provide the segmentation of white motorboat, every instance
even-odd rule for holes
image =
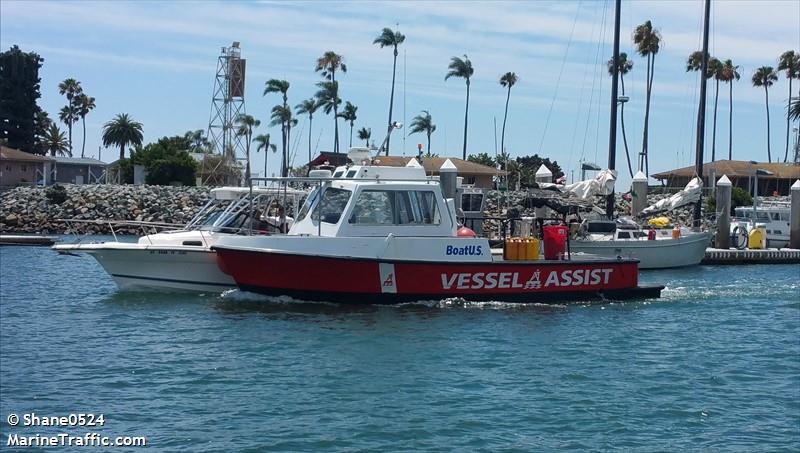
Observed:
[[[734,209],[735,216],[731,221],[731,235],[734,240],[732,246],[742,249],[746,247],[748,234],[753,228],[763,224],[766,232],[767,248],[782,248],[787,246],[790,238],[790,202],[762,202],[753,207],[741,206]]]
[[[597,256],[612,258],[617,257],[639,259],[639,269],[660,269],[690,266],[699,264],[704,257],[706,248],[710,246],[711,233],[706,231],[697,232],[681,227],[680,232],[673,237],[673,231],[668,229],[646,230],[632,224],[618,225],[618,222],[608,221],[586,221],[580,235],[570,241],[570,252],[581,252]]]
[[[62,244],[56,245],[52,248],[62,254],[87,253],[96,259],[121,289],[160,289],[219,292],[235,287],[235,283],[231,277],[221,272],[217,266],[215,252],[210,248],[222,237],[234,235],[264,234],[281,234],[287,232],[293,221],[286,211],[293,212],[306,192],[296,190],[256,187],[252,188],[253,204],[250,203],[250,189],[243,187],[225,187],[211,189],[211,199],[184,228],[141,236],[135,243],[116,240],[107,242]],[[119,223],[110,222],[112,230]]]

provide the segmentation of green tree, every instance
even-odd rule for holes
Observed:
[[[350,134],[349,147],[352,147],[352,143],[354,122],[357,118],[357,113],[358,107],[354,105],[349,101],[346,101],[343,111],[339,115],[345,122],[349,122],[350,126]]]
[[[462,159],[466,160],[467,152],[467,140],[468,118],[470,83],[470,79],[474,72],[474,70],[471,62],[465,54],[463,59],[456,57],[452,57],[448,67],[449,71],[445,77],[445,81],[451,77],[464,78],[466,85],[466,100],[465,117],[464,134],[462,155]]]
[[[793,98],[790,104],[790,109],[789,116],[794,120],[800,120],[800,97],[797,97]]]
[[[252,184],[250,180],[251,176],[250,151],[250,146],[252,141],[253,129],[258,127],[261,123],[260,120],[256,119],[251,115],[245,114],[240,114],[236,119],[236,128],[237,126],[236,134],[239,136],[244,137],[246,149],[246,160],[245,179],[248,185]]]
[[[195,176],[197,169],[197,164],[186,151],[190,142],[183,136],[174,136],[172,137],[163,137],[154,143],[150,143],[143,147],[139,144],[131,153],[131,158],[120,160],[120,166],[124,167],[122,180],[128,182],[132,181],[132,164],[144,165],[146,171],[145,183],[153,185],[167,185],[177,181],[186,186],[195,186]]]
[[[72,125],[77,122],[79,116],[78,111],[79,109],[75,102],[76,97],[83,92],[80,82],[72,78],[68,78],[61,82],[58,87],[59,89],[59,94],[67,96],[67,105],[61,111],[61,120],[67,125],[69,133],[68,135],[70,148],[69,155],[72,156],[73,147],[72,134]]]
[[[333,111],[336,124],[334,146],[334,152],[338,152],[338,107],[342,101],[338,95],[338,82],[332,81],[317,82],[319,89],[316,93],[315,96],[320,106],[325,114],[331,114]]]
[[[15,45],[7,51],[0,53],[0,137],[9,147],[27,152],[41,154],[45,152],[44,147],[37,143],[37,137],[43,138],[49,126],[49,120],[46,115],[37,104],[37,100],[41,97],[39,71],[44,61],[39,55],[33,52],[23,52]]]
[[[43,145],[52,157],[57,155],[62,156],[67,155],[69,150],[69,145],[65,135],[56,124],[52,123],[51,124],[46,134],[43,138]]]
[[[267,166],[268,160],[268,156],[270,149],[273,153],[277,153],[277,148],[275,144],[270,143],[271,138],[269,134],[260,134],[253,139],[257,145],[256,152],[264,151],[265,155],[264,168],[264,177],[268,177]]]
[[[715,89],[714,108],[712,132],[711,161],[715,161],[716,130],[719,90],[719,83],[724,77],[723,71],[724,69],[723,63],[715,57],[711,57],[708,62],[708,66],[707,77],[715,79]]]
[[[308,163],[313,159],[312,152],[312,127],[313,115],[317,110],[319,108],[319,104],[317,100],[313,98],[308,99],[303,101],[295,106],[296,114],[298,115],[307,114],[309,119],[308,144]]]
[[[500,85],[507,88],[507,97],[505,107],[502,130],[501,135],[501,150],[505,150],[504,141],[508,109],[510,98],[510,93],[511,89],[518,81],[518,76],[513,72],[508,72],[501,76],[499,81]]]
[[[281,93],[283,101],[282,106],[282,111],[289,110],[288,101],[288,91],[290,87],[290,83],[287,80],[271,79],[266,82],[263,94],[265,96],[270,93]],[[282,155],[285,161],[288,152],[289,141],[288,134],[288,123],[284,122],[280,122],[281,127],[282,145]]]
[[[633,65],[633,61],[628,59],[627,53],[621,52],[617,62],[617,69],[621,84],[621,95],[625,97],[625,89],[624,76],[632,70]],[[625,102],[621,102],[620,109],[621,128],[627,163],[630,176],[633,177],[632,167],[627,140],[624,118],[624,114]],[[613,76],[614,67],[613,58],[608,60],[607,65],[609,75]]]
[[[373,44],[378,44],[380,48],[389,47],[393,48],[393,72],[390,99],[388,125],[387,133],[386,154],[388,157],[389,153],[390,142],[389,138],[393,125],[392,113],[393,109],[393,102],[396,74],[396,67],[398,52],[398,46],[404,42],[405,36],[399,32],[392,31],[390,28],[383,28],[383,29],[380,35],[374,39]]]
[[[365,140],[365,147],[369,148],[369,140],[371,137],[371,130],[370,128],[362,127],[357,133],[358,139],[363,140]]]
[[[548,158],[543,158],[535,154],[532,156],[525,156],[517,157],[516,160],[519,169],[521,181],[521,185],[525,186],[529,186],[533,184],[536,171],[544,164],[553,174],[554,181],[564,175],[562,170],[557,161],[552,161]]]
[[[771,162],[770,133],[770,121],[768,95],[768,89],[777,79],[777,75],[773,67],[769,66],[762,66],[755,71],[751,79],[753,87],[763,87],[765,92],[765,100],[767,124],[767,140],[768,162]]]
[[[729,150],[728,159],[732,161],[732,105],[733,107],[732,98],[732,94],[733,82],[740,80],[740,75],[738,71],[739,66],[733,64],[732,60],[728,59],[723,63],[721,71],[721,80],[725,83],[729,83]]]
[[[321,73],[322,77],[329,81],[330,85],[325,85],[333,89],[333,101],[331,105],[333,110],[335,125],[334,152],[339,153],[338,112],[338,105],[342,102],[338,97],[338,84],[335,78],[336,71],[338,70],[344,73],[348,72],[342,56],[332,51],[326,51],[322,56],[317,59],[315,71]],[[330,110],[326,108],[325,113],[329,114]],[[319,83],[318,86],[323,87]]]
[[[654,63],[656,54],[660,51],[661,33],[656,29],[654,29],[650,20],[636,27],[633,33],[633,41],[639,54],[647,59],[646,76],[646,95],[645,116],[643,130],[643,143],[639,161],[639,170],[644,169],[645,174],[649,174],[648,138],[649,128],[649,116],[651,104],[651,98],[654,73]]]
[[[420,133],[425,133],[427,138],[427,152],[429,156],[431,153],[431,135],[436,129],[436,125],[432,123],[432,118],[430,114],[427,110],[422,110],[421,114],[418,115],[413,118],[410,127],[409,134]]]
[[[291,127],[297,124],[297,120],[293,118],[291,109],[285,106],[278,105],[272,108],[270,126],[273,127],[277,125],[285,125],[285,133],[281,135],[283,139],[283,146],[281,172],[281,176],[285,178],[288,174],[289,166],[289,160],[288,145],[290,138]]]
[[[800,79],[800,54],[790,50],[785,52],[780,56],[777,68],[778,71],[784,71],[789,83],[789,95],[787,105],[786,138],[786,145],[784,158],[784,162],[787,162],[790,138],[790,117],[789,113],[791,108],[792,92],[792,81],[797,78]]]
[[[188,151],[194,153],[201,153],[205,154],[211,152],[211,144],[205,134],[205,130],[199,129],[200,130],[188,131],[183,135],[188,145]]]
[[[131,145],[141,145],[143,139],[142,124],[130,118],[126,112],[122,114],[117,114],[114,119],[104,124],[102,140],[104,146],[119,146],[120,150],[120,160],[125,159],[125,147]]]
[[[468,156],[468,161],[483,165],[492,167],[496,167],[497,162],[490,156],[486,152],[480,153]]]
[[[96,107],[95,102],[95,98],[87,95],[83,93],[80,94],[75,97],[75,102],[78,109],[77,112],[82,121],[83,136],[81,158],[85,157],[86,131],[85,118],[88,113]]]

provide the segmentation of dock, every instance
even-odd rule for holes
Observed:
[[[0,235],[0,246],[18,246],[22,245],[27,246],[48,246],[52,245],[59,240],[59,236],[35,235]]]
[[[755,264],[800,264],[800,249],[747,249],[743,250],[733,249],[725,249],[707,248],[704,257],[700,264],[715,265],[732,265]]]

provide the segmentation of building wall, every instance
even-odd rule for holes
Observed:
[[[2,160],[0,163],[0,185],[5,186],[32,185],[36,184],[37,180],[36,170],[42,171],[42,164],[37,162],[25,162]]]
[[[493,189],[493,177],[490,175],[477,175],[472,177],[469,179],[474,179],[474,183],[475,187],[485,189]]]
[[[82,176],[82,184],[94,183],[96,178],[102,174],[103,170],[101,167],[84,165],[69,165],[59,164],[57,167],[57,171],[55,181],[59,183],[69,183],[73,184],[77,183],[77,176]],[[91,179],[89,174],[90,170],[92,174]]]

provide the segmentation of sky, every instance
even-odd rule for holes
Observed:
[[[520,79],[511,92],[504,147],[513,156],[538,154],[557,161],[570,178],[578,179],[581,159],[607,166],[611,80],[604,65],[612,53],[614,1],[445,2],[383,1],[332,2],[52,1],[48,2],[4,0],[0,3],[0,47],[35,51],[43,57],[40,106],[54,118],[67,100],[58,93],[58,83],[67,78],[77,78],[87,94],[96,98],[97,108],[86,117],[86,155],[112,162],[119,151],[100,148],[103,124],[124,111],[143,124],[145,142],[208,127],[219,48],[238,40],[247,63],[245,110],[263,122],[256,132],[280,138],[280,127],[267,127],[270,109],[281,101],[278,95],[262,95],[265,81],[274,77],[290,81],[289,102],[292,106],[313,95],[321,78],[314,70],[316,59],[329,49],[343,55],[349,71],[338,76],[341,98],[358,106],[356,128],[371,127],[375,143],[381,144],[387,122],[392,73],[392,51],[371,43],[384,27],[395,28],[406,36],[398,58],[394,119],[408,125],[421,110],[429,111],[437,128],[432,137],[431,151],[442,156],[461,157],[466,89],[463,79],[444,80],[451,57],[467,55],[474,66],[469,105],[468,155],[484,152],[493,155],[499,146],[507,90],[498,83],[501,74],[513,70]],[[649,19],[662,35],[662,48],[656,57],[650,118],[650,174],[693,164],[700,76],[685,71],[686,56],[701,47],[703,3],[699,0],[622,0],[620,52],[627,52],[635,65],[626,78],[625,124],[635,173],[637,152],[641,149],[645,98],[645,59],[635,54],[631,37],[634,27]],[[711,13],[710,54],[740,66],[741,80],[733,84],[733,159],[767,161],[765,90],[752,87],[750,79],[755,68],[766,65],[776,67],[779,55],[786,50],[800,51],[800,1],[713,0]],[[769,91],[772,160],[783,159],[786,142],[786,109],[788,83],[783,73]],[[728,155],[728,86],[720,86],[715,150],[717,158]],[[313,152],[333,149],[333,118],[318,111],[312,125]],[[427,143],[424,134],[407,135],[406,127],[392,134],[392,155],[416,155],[417,143]],[[291,146],[295,166],[304,165],[308,154],[308,120],[303,116],[294,131]],[[706,161],[710,160],[715,86],[709,83]],[[617,164],[622,185],[630,184],[621,132],[618,133]],[[340,121],[340,147],[345,150],[349,143],[349,126]],[[79,122],[72,133],[75,151],[80,155],[82,130]],[[268,174],[278,172],[279,159],[270,154]],[[263,152],[253,155],[253,169],[263,169]],[[797,80],[791,91],[799,93]]]

